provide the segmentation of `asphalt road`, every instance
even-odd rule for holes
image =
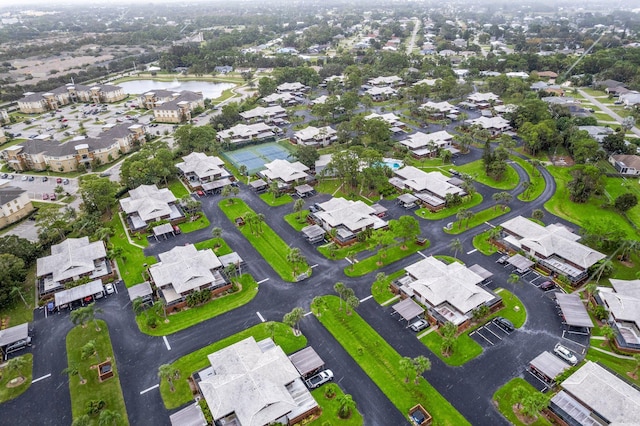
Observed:
[[[299,247],[310,264],[315,266],[311,277],[300,283],[285,283],[227,219],[218,207],[219,196],[202,197],[203,210],[212,223],[209,228],[150,244],[144,254],[156,255],[175,246],[209,239],[212,227],[222,227],[224,240],[248,263],[246,269],[258,281],[269,279],[261,284],[257,296],[244,306],[171,335],[165,339],[144,335],[137,330],[125,289],[119,288],[120,293],[97,302],[104,312],[100,316],[108,323],[128,413],[131,424],[169,424],[168,414],[159,397],[157,369],[159,365],[173,361],[200,348],[260,322],[257,312],[266,320],[279,320],[295,306],[308,310],[314,296],[333,293],[334,282],[341,281],[353,288],[360,299],[368,297],[374,274],[352,279],[342,273],[347,261],[331,261],[323,257],[281,218],[292,210],[290,205],[270,208],[245,186],[241,184],[241,197],[256,211],[265,214],[267,224],[292,246]],[[474,425],[499,425],[508,423],[495,409],[491,401],[492,394],[509,379],[526,376],[525,368],[528,362],[544,350],[550,350],[562,337],[562,327],[551,298],[531,284],[525,283],[515,285],[507,284],[509,270],[495,263],[497,256],[487,257],[473,250],[471,238],[489,226],[484,225],[459,234],[465,249],[457,256],[467,264],[477,263],[495,274],[491,287],[504,287],[517,294],[527,308],[528,318],[524,326],[493,346],[485,347],[483,354],[461,367],[449,367],[434,355],[407,329],[389,315],[390,307],[381,307],[372,299],[364,300],[357,311],[403,356],[426,355],[432,362],[432,368],[424,377]],[[0,406],[0,419],[19,419],[22,424],[39,425],[69,424],[70,420],[70,404],[66,378],[59,373],[66,367],[65,336],[72,325],[66,312],[45,319],[42,311],[36,310],[34,325],[34,379],[43,378],[32,385],[23,396]],[[405,418],[313,316],[306,316],[301,323],[303,333],[336,375],[336,380],[346,392],[353,396],[368,425],[406,424]],[[432,242],[429,248],[383,268],[383,272],[392,273],[431,254],[452,254],[449,248],[451,237],[441,230],[451,218],[439,221],[420,220],[422,231]],[[538,208],[555,192],[555,183],[547,171],[541,169],[547,186],[541,197],[528,204],[514,198],[523,186],[513,189],[512,211],[497,220],[495,225],[520,214],[530,216],[532,210]],[[473,210],[478,211],[493,205],[491,196],[496,190],[477,184],[477,188],[484,198],[484,202]],[[408,213],[392,201],[382,200],[382,204],[389,208],[389,219]],[[477,150],[456,160],[460,165],[481,155]],[[309,204],[324,200],[328,195],[317,195],[305,201]],[[547,214],[544,222],[565,222]],[[523,179],[527,174],[516,164],[512,165]]]

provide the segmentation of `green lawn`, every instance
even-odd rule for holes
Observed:
[[[636,385],[636,386],[640,386],[640,377],[635,380],[626,373],[633,371],[635,367],[635,362],[632,360],[618,358],[598,351],[593,349],[589,349],[586,356],[586,359],[596,362],[618,373],[623,379]],[[603,341],[598,341],[592,340],[591,345],[603,343]],[[609,350],[608,345],[603,349]]]
[[[507,164],[504,177],[499,182],[486,175],[482,160],[476,160],[476,161],[460,166],[453,166],[452,168],[456,169],[473,177],[478,182],[497,189],[506,190],[514,189],[519,182],[519,176],[515,170],[511,165]]]
[[[404,275],[406,271],[402,269],[391,274],[387,276],[386,280],[380,282],[374,281],[371,288],[371,292],[374,299],[377,303],[381,304],[396,296],[397,295],[393,294],[389,288],[390,283],[394,280]]]
[[[469,197],[466,201],[459,205],[445,208],[437,212],[433,212],[428,209],[424,208],[416,210],[416,215],[423,219],[434,220],[438,220],[455,215],[460,208],[470,208],[475,206],[481,203],[483,199],[482,195],[478,193],[474,193],[471,197]]]
[[[222,238],[213,238],[206,240],[202,241],[195,244],[194,245],[197,250],[212,249],[217,256],[221,256],[232,253],[233,251],[228,245]]]
[[[186,379],[193,373],[209,366],[208,355],[212,353],[251,336],[258,341],[271,337],[265,323],[261,323],[236,334],[206,346],[175,361],[172,365],[180,371],[182,377],[174,382],[175,391],[171,392],[169,385],[165,380],[160,383],[160,392],[166,409],[174,409],[193,400],[193,396]],[[307,339],[303,336],[294,336],[291,328],[281,323],[276,323],[273,339],[288,355],[304,348],[307,344]]]
[[[534,168],[530,162],[516,156],[511,156],[510,158],[521,166],[527,173],[529,177],[530,186],[528,190],[518,195],[518,199],[525,201],[532,201],[538,198],[542,193],[546,187],[544,179],[540,171]]]
[[[210,222],[204,213],[200,213],[200,215],[197,219],[192,221],[188,220],[184,222],[179,225],[180,228],[183,233],[187,233],[206,228],[210,226]]]
[[[261,226],[262,232],[257,231],[253,233],[251,227],[248,223],[239,228],[241,232],[278,274],[284,281],[294,282],[294,270],[291,263],[287,261],[286,257],[290,249],[289,245],[285,242],[267,225],[263,223]],[[229,204],[229,200],[224,200],[219,203],[221,209],[232,222],[239,217],[243,217],[248,213],[254,212],[242,200],[233,198],[233,204]],[[297,272],[303,272],[304,265],[298,265],[299,269]],[[309,268],[309,275],[311,271]]]
[[[638,239],[638,232],[616,212],[610,209],[602,209],[602,204],[607,202],[607,199],[592,197],[587,203],[575,203],[570,200],[567,184],[571,181],[570,168],[554,166],[548,166],[547,169],[553,176],[556,181],[557,187],[556,191],[552,198],[544,204],[545,209],[554,214],[578,225],[583,226],[593,221],[608,219],[617,223],[626,234],[628,239]]]
[[[296,212],[288,214],[284,216],[284,220],[293,228],[297,231],[301,231],[305,226],[309,225],[306,220],[306,218],[309,214],[309,210],[303,210],[298,213]]]
[[[444,397],[423,378],[419,378],[417,386],[411,381],[405,384],[404,377],[399,368],[402,356],[398,353],[372,328],[356,313],[349,315],[339,311],[339,298],[332,296],[323,296],[320,300],[320,306],[314,306],[314,312],[319,320],[338,341],[397,408],[402,413],[407,414],[410,408],[420,403],[428,410],[438,425],[446,425],[457,426],[470,424]]]
[[[31,353],[28,353],[22,356],[27,361],[25,366],[13,372],[10,372],[5,368],[0,369],[0,403],[8,401],[17,397],[23,393],[30,387],[32,380],[32,375],[33,357]],[[13,387],[7,387],[7,386],[11,380],[22,377],[24,380],[20,385]]]
[[[551,425],[552,423],[542,416],[538,416],[538,419],[532,423],[525,423],[521,422],[513,411],[513,407],[516,403],[513,397],[513,392],[516,387],[523,386],[530,392],[539,392],[525,380],[521,378],[514,378],[503,386],[494,394],[493,399],[498,404],[498,409],[513,425],[520,426],[538,426]]]
[[[274,207],[284,205],[292,202],[293,198],[289,194],[285,194],[280,196],[276,198],[273,193],[267,192],[259,195],[260,198],[266,203],[270,206]]]
[[[179,200],[186,196],[190,194],[188,190],[179,179],[175,178],[177,179],[172,179],[168,181],[168,187],[175,197]]]
[[[506,290],[502,289],[498,294],[502,297],[504,306],[501,310],[490,315],[486,319],[479,323],[473,325],[459,335],[453,349],[453,353],[447,357],[442,356],[441,348],[443,339],[440,334],[434,331],[423,337],[421,340],[433,353],[446,363],[453,366],[460,366],[481,354],[483,348],[469,336],[475,330],[497,316],[502,316],[512,321],[515,327],[520,328],[524,323],[526,319],[526,309],[520,300],[512,293]]]
[[[479,251],[485,255],[489,256],[497,252],[496,246],[490,244],[488,240],[491,230],[487,230],[474,236],[473,241],[473,246]]]
[[[605,189],[611,198],[612,203],[618,196],[627,193],[634,193],[640,200],[640,185],[636,179],[631,179],[607,178],[606,180]],[[626,216],[635,224],[640,227],[640,203],[626,212]],[[614,168],[610,167],[611,172],[614,172]],[[608,162],[601,162],[606,164],[610,166]]]
[[[34,285],[36,278],[36,261],[27,270],[27,275],[20,287],[21,293],[27,303],[26,307],[21,298],[18,295],[10,306],[0,310],[0,319],[5,320],[5,327],[10,327],[24,323],[33,321],[33,310],[35,306],[35,292]]]
[[[357,189],[353,189],[346,185],[343,185],[343,180],[333,179],[328,179],[321,179],[315,187],[315,190],[319,193],[328,193],[335,197],[340,197],[355,201],[360,200],[369,205],[372,204],[372,199],[379,199],[379,194],[375,193],[362,195],[364,194],[359,193]],[[394,197],[385,197],[389,199]]]
[[[430,244],[419,245],[414,241],[408,241],[404,250],[399,244],[386,250],[385,257],[382,257],[377,253],[363,260],[344,268],[344,271],[347,276],[354,277],[365,275],[408,256],[420,250],[428,248]]]
[[[141,283],[146,280],[144,264],[151,265],[157,263],[156,258],[152,256],[146,258],[142,249],[132,245],[128,242],[124,228],[117,213],[109,223],[115,234],[110,239],[110,243],[114,246],[122,247],[123,254],[116,259],[121,276],[127,287]],[[148,243],[145,237],[140,239],[133,237],[133,241],[137,244],[146,245]]]
[[[184,329],[237,308],[251,301],[256,295],[258,291],[258,285],[250,274],[245,274],[240,277],[241,289],[237,292],[218,297],[200,306],[181,311],[177,313],[168,315],[168,323],[162,316],[158,316],[154,309],[150,309],[140,314],[136,317],[136,321],[140,330],[144,333],[151,335],[158,336],[168,335]],[[155,316],[157,319],[157,324],[155,328],[151,328],[146,325],[148,316]]]
[[[123,423],[128,424],[126,408],[124,402],[117,369],[117,363],[114,356],[107,325],[103,320],[96,321],[101,331],[97,331],[93,321],[84,328],[80,326],[75,327],[67,334],[66,343],[68,365],[77,365],[80,374],[87,383],[81,384],[79,375],[69,377],[69,386],[71,397],[72,411],[74,420],[87,413],[86,404],[92,400],[102,400],[106,403],[105,408],[116,412],[122,417]],[[96,368],[90,368],[107,359],[111,359],[114,376],[100,384]],[[92,356],[83,360],[81,356],[82,347],[91,340],[95,340],[97,356]],[[92,424],[97,425],[97,416],[92,416]],[[61,372],[52,372],[53,375]]]
[[[486,222],[490,221],[507,213],[511,210],[508,206],[504,210],[500,207],[496,208],[492,207],[476,213],[468,222],[465,219],[464,224],[460,221],[455,221],[453,224],[451,229],[445,229],[445,233],[456,235],[462,233],[468,229],[473,228]]]
[[[356,406],[356,409],[352,411],[351,417],[348,419],[342,419],[338,416],[338,412],[340,405],[338,402],[340,395],[341,397],[344,393],[341,388],[335,384],[328,385],[324,385],[312,391],[311,392],[314,398],[321,408],[323,413],[316,419],[308,424],[322,426],[326,425],[337,426],[359,426],[363,425],[364,421]],[[327,398],[325,395],[325,390],[327,386],[333,386],[336,391],[334,398]]]

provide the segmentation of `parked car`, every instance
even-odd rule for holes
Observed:
[[[61,182],[65,185],[69,184],[69,179],[66,179],[66,178]]]
[[[43,176],[42,179],[43,182],[47,182],[48,181],[48,177],[47,176]]]
[[[5,173],[0,176],[4,179],[5,179],[9,176],[7,175],[9,174]]]
[[[14,175],[10,174],[7,176],[7,179],[13,180],[14,179]]]
[[[509,258],[509,255],[502,255],[497,261],[497,263],[502,264],[506,263]]]
[[[541,289],[545,291],[550,290],[555,288],[555,283],[552,281],[545,281],[538,287]]]
[[[555,345],[554,349],[554,353],[558,356],[572,365],[576,365],[578,361],[578,360],[575,354],[570,350],[564,346],[559,343]]]
[[[4,352],[5,354],[5,360],[9,354],[20,350],[26,348],[26,347],[31,345],[32,340],[30,336],[28,336],[24,339],[22,339],[11,344],[7,346],[7,347]]]
[[[22,181],[26,181],[28,180],[28,176],[24,175],[23,175],[21,179]]]
[[[493,319],[493,323],[502,329],[507,332],[511,332],[515,330],[515,328],[512,322],[504,317],[498,316]]]
[[[112,283],[108,283],[104,286],[106,294],[109,295],[113,294],[115,291],[115,289]]]
[[[51,193],[49,196],[50,200],[56,200],[57,198],[57,197],[55,193]]]
[[[305,379],[305,383],[309,389],[315,389],[323,384],[333,380],[333,374],[331,370],[327,369],[327,370],[322,371],[306,380]]]
[[[57,178],[56,181],[57,184],[61,184],[62,182],[62,178]]]
[[[48,200],[49,198],[49,194],[45,193],[43,193],[42,198],[44,200]]]
[[[176,235],[181,234],[181,230],[178,225],[173,225],[173,230]]]
[[[35,180],[34,176],[29,176],[28,179],[28,181],[33,181]]]
[[[429,327],[430,325],[428,321],[424,319],[420,319],[410,324],[409,328],[415,332],[418,332],[424,329]]]

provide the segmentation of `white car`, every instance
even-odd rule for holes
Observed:
[[[409,325],[409,327],[415,332],[418,332],[426,328],[430,325],[428,321],[424,319],[420,319]]]
[[[578,360],[575,354],[570,350],[564,346],[560,344],[556,344],[554,348],[554,353],[564,360],[571,364],[572,365],[576,365],[578,361]]]
[[[108,295],[109,295],[114,293],[115,291],[114,287],[112,283],[108,283],[104,285],[105,291]]]

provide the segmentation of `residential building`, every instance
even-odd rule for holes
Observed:
[[[87,236],[80,238],[68,238],[61,243],[51,246],[51,255],[43,257],[37,259],[36,274],[39,294],[41,298],[69,287],[73,287],[72,283],[88,277],[93,280],[100,279],[104,280],[115,275],[111,264],[107,257],[105,245],[103,241],[90,242]]]
[[[443,118],[448,115],[454,114],[458,114],[459,110],[448,102],[444,101],[442,102],[438,102],[428,101],[420,106],[419,109],[429,113],[431,117],[436,118]]]
[[[279,105],[290,106],[294,106],[301,103],[303,99],[295,94],[290,92],[285,92],[281,93],[274,93],[270,95],[263,97],[261,101],[265,104],[269,106]]]
[[[269,338],[258,342],[252,336],[214,352],[207,357],[211,366],[197,373],[199,389],[208,406],[215,424],[244,426],[249,425],[264,425],[277,424],[288,425],[299,424],[303,420],[319,412],[318,405],[304,383],[298,371],[280,347]]]
[[[10,118],[8,113],[6,109],[0,109],[0,123],[2,124],[6,124],[10,123]]]
[[[610,315],[609,322],[618,332],[615,340],[615,344],[622,349],[629,351],[640,352],[640,280],[623,280],[610,278],[611,287],[599,287],[596,299],[600,305],[605,306]]]
[[[368,81],[368,84],[375,87],[391,87],[393,88],[401,86],[405,84],[402,78],[394,75],[394,76],[379,77],[373,78]]]
[[[397,280],[393,285],[400,293],[402,297],[412,297],[427,308],[427,312],[434,322],[442,324],[449,322],[453,323],[461,330],[469,325],[473,317],[473,311],[482,306],[486,306],[492,311],[502,306],[502,301],[500,297],[481,286],[493,275],[477,265],[469,268],[458,262],[452,262],[448,264],[430,256],[406,267],[406,275]]]
[[[640,390],[616,374],[592,361],[588,361],[562,382],[560,386],[562,390],[552,397],[549,406],[550,410],[565,424],[574,425],[585,425],[589,426],[637,424],[640,417]]]
[[[227,288],[227,282],[221,273],[224,267],[212,249],[197,250],[193,244],[183,246],[177,246],[170,250],[158,255],[159,262],[150,266],[148,270],[150,278],[165,301],[167,308],[185,301],[187,296],[195,291],[208,290],[220,292]]]
[[[215,156],[208,156],[204,153],[194,152],[190,154],[182,157],[183,162],[177,163],[176,166],[183,176],[185,180],[191,189],[199,189],[207,184],[218,181],[224,186],[231,184],[231,175],[224,167],[224,161]]]
[[[491,92],[483,93],[475,92],[467,96],[467,101],[476,105],[478,109],[486,109],[491,107],[494,105],[500,105],[503,103],[500,99],[499,96]]]
[[[163,123],[179,123],[191,120],[193,111],[198,108],[204,108],[204,99],[201,92],[182,91],[169,95],[163,91],[149,92],[145,94],[139,99],[145,107],[153,110],[154,120]]]
[[[542,79],[548,79],[546,80],[556,79],[558,76],[558,74],[552,71],[541,71],[537,73],[539,78]]]
[[[29,114],[42,113],[48,111],[55,111],[61,106],[79,102],[108,103],[117,102],[126,98],[128,96],[120,86],[108,85],[86,86],[78,84],[66,84],[46,93],[38,92],[40,93],[27,92],[22,99],[18,100],[18,107],[21,113]]]
[[[5,227],[22,219],[34,211],[34,207],[28,195],[27,191],[21,188],[9,185],[11,181],[4,179],[0,179],[0,229]]]
[[[640,156],[636,155],[612,155],[609,157],[609,161],[619,173],[623,175],[634,176],[640,175]]]
[[[317,105],[324,104],[329,100],[331,96],[323,95],[320,96],[310,101],[310,105],[312,106]],[[340,100],[340,95],[334,95],[336,100]]]
[[[385,86],[381,87],[374,86],[366,90],[364,93],[372,98],[372,100],[377,102],[387,100],[393,97],[397,96],[397,90],[393,88]]]
[[[446,130],[443,130],[428,134],[421,132],[417,132],[400,141],[399,143],[405,146],[410,150],[412,155],[417,158],[433,157],[438,154],[439,150],[444,149],[451,151],[453,153],[458,153],[459,151],[452,146],[453,139],[453,135],[449,134]]]
[[[103,132],[94,137],[84,138],[75,138],[70,141],[62,143],[52,139],[50,135],[40,135],[36,138],[25,141],[18,145],[14,145],[0,152],[0,156],[14,171],[41,171],[49,169],[58,172],[67,172],[76,171],[80,165],[88,170],[100,164],[107,164],[116,160],[123,154],[131,152],[134,148],[146,142],[146,129],[143,125],[123,123],[124,124],[112,124],[103,126]]]
[[[402,121],[401,121],[399,117],[393,113],[386,113],[380,114],[376,113],[372,113],[364,117],[365,120],[379,119],[385,122],[389,125],[390,131],[394,134],[405,133],[406,124]]]
[[[291,83],[283,83],[277,86],[276,91],[278,93],[283,93],[287,92],[292,93],[303,93],[309,90],[309,87],[299,82],[295,82]]]
[[[470,125],[480,126],[482,128],[489,131],[492,136],[497,136],[511,129],[510,122],[502,117],[488,117],[483,116],[470,120],[466,120],[466,123]]]
[[[267,180],[267,182],[277,182],[279,189],[288,189],[295,185],[305,182],[310,179],[310,175],[308,174],[309,168],[305,165],[298,161],[292,163],[283,159],[276,159],[264,165],[266,169],[259,172],[259,174]]]
[[[621,95],[619,96],[619,100],[623,102],[623,104],[627,107],[631,107],[640,104],[640,93],[633,91],[634,92],[629,92]]]
[[[578,126],[578,130],[582,131],[586,131],[590,137],[601,143],[606,136],[614,133],[613,129],[609,127],[603,126]]]
[[[461,183],[460,179],[448,177],[437,171],[425,172],[412,166],[404,166],[406,167],[394,170],[394,176],[388,180],[394,187],[403,192],[408,190],[412,192],[414,196],[418,198],[423,206],[434,212],[446,207],[447,196],[465,196],[466,192],[462,188],[456,185]]]
[[[240,113],[240,115],[247,123],[252,122],[260,122],[271,123],[278,119],[287,119],[287,112],[282,106],[278,105],[273,105],[275,106],[263,107],[259,106],[250,110]]]
[[[323,146],[327,146],[331,143],[337,140],[337,131],[329,126],[319,127],[310,126],[295,132],[293,138],[294,143],[302,145]]]
[[[258,143],[274,139],[276,135],[272,127],[264,123],[244,124],[240,123],[228,129],[219,131],[217,134],[217,139],[220,143],[234,145],[238,145],[250,143]]]
[[[588,269],[599,261],[605,258],[605,255],[578,242],[581,237],[560,224],[555,224],[543,226],[520,215],[501,224],[503,236],[502,242],[506,248],[516,252],[524,251],[533,260],[537,262],[539,268],[552,274],[566,276],[574,285],[578,284],[588,277]]]
[[[129,191],[129,197],[121,199],[119,202],[122,209],[125,212],[128,226],[133,231],[145,230],[150,223],[162,220],[176,221],[185,217],[177,203],[177,199],[168,188],[158,189],[156,185],[142,185]]]
[[[358,233],[367,229],[380,229],[388,226],[387,222],[376,215],[376,209],[359,200],[357,201],[347,200],[343,198],[333,198],[328,201],[321,203],[315,205],[318,211],[310,214],[312,221],[321,226],[330,234],[335,228],[335,235],[334,240],[341,245],[346,245],[356,242],[356,237]]]

